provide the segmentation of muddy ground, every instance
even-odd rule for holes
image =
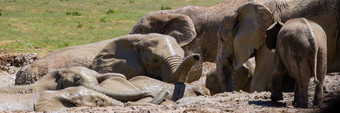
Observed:
[[[239,113],[250,112],[274,112],[293,113],[297,112],[301,113],[308,112],[319,112],[328,107],[313,107],[312,104],[313,97],[315,84],[311,78],[309,88],[309,107],[305,109],[297,108],[292,107],[293,96],[294,97],[293,93],[284,93],[284,100],[274,103],[270,101],[270,92],[260,92],[248,93],[241,91],[237,91],[217,94],[212,96],[203,96],[183,98],[179,100],[175,103],[169,105],[141,106],[114,107],[77,107],[61,110],[55,112],[235,112]],[[2,64],[2,68],[0,65],[0,70],[4,70],[10,73],[12,79],[14,79],[15,73],[11,73],[13,71],[17,71],[20,66],[28,64],[37,59],[37,56],[34,54],[28,54],[18,57],[9,56],[0,58]],[[329,73],[325,78],[324,102],[326,106],[336,102],[335,97],[340,94],[340,73]]]

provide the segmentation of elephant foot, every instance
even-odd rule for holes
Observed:
[[[302,103],[296,102],[292,104],[294,105],[293,106],[296,108],[307,108],[308,106],[308,102],[306,103]]]
[[[313,104],[314,107],[324,108],[326,106],[320,101],[315,101],[314,99]]]
[[[276,101],[283,100],[283,96],[282,93],[277,93],[279,94],[272,93],[271,95],[271,99],[272,101]]]

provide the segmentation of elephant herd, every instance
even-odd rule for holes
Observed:
[[[209,7],[187,6],[175,9],[151,12],[144,15],[134,26],[128,35],[102,41],[90,44],[64,48],[51,53],[30,64],[23,67],[17,72],[14,86],[0,86],[0,110],[40,111],[61,109],[78,106],[115,106],[175,104],[175,101],[184,97],[204,95],[210,95],[237,90],[243,90],[248,92],[261,91],[272,91],[271,99],[275,101],[282,100],[282,91],[294,91],[294,107],[308,107],[308,81],[313,76],[316,83],[314,105],[322,105],[323,80],[326,73],[340,71],[340,0],[226,0],[218,4]],[[214,68],[206,68],[205,64],[210,62]]]

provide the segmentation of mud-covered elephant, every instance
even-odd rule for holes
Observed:
[[[51,72],[46,75],[35,83],[28,85],[19,85],[3,87],[0,87],[0,93],[14,94],[27,93],[33,93],[42,91],[47,90],[58,90],[63,89],[68,87],[79,86],[83,86],[90,89],[94,90],[107,95],[115,99],[122,101],[131,101],[141,99],[141,98],[153,96],[154,95],[150,92],[138,90],[134,91],[120,91],[110,90],[106,88],[101,86],[100,83],[106,79],[112,77],[119,77],[125,79],[126,79],[124,75],[116,73],[109,73],[99,74],[96,72],[85,67],[82,67],[78,66],[76,67],[72,67]]]
[[[217,53],[217,34],[218,29],[221,24],[223,19],[228,13],[232,9],[237,9],[236,5],[237,7],[248,0],[240,0],[236,1],[230,0],[226,0],[215,5],[207,7],[197,6],[187,6],[175,9],[169,10],[165,10],[150,12],[144,15],[134,26],[130,32],[130,34],[140,34],[157,33],[169,35],[175,38],[179,44],[184,50],[187,56],[188,54],[195,53],[202,55],[202,60],[205,61],[215,62]]]
[[[202,95],[210,95],[210,91],[205,86],[200,84],[184,83],[179,82],[173,83],[167,83],[159,80],[144,76],[139,76],[132,78],[128,81],[132,84],[138,88],[144,91],[149,91],[154,93],[155,95],[160,93],[162,90],[166,90],[170,94],[164,98],[167,99],[175,101],[183,97],[197,96]]]
[[[192,78],[192,81],[200,79],[200,77],[195,75],[201,75],[202,71],[202,63],[207,61],[212,62],[216,62],[217,48],[218,43],[217,32],[219,27],[222,23],[223,18],[229,15],[229,13],[235,10],[242,4],[249,0],[225,0],[213,6],[206,7],[198,6],[187,6],[170,10],[165,10],[150,12],[144,15],[134,26],[130,32],[130,34],[140,34],[157,33],[169,35],[175,38],[179,44],[184,50],[186,56],[187,56],[193,53],[200,54],[202,58],[201,61],[194,65],[192,70],[189,73],[189,78]]]
[[[120,73],[126,76],[127,79],[137,76],[142,75],[148,76],[156,79],[171,83],[172,82],[189,82],[186,80],[191,80],[187,76],[190,69],[196,62],[200,60],[200,56],[197,54],[193,54],[188,56],[184,59],[184,52],[173,37],[165,35],[153,33],[145,35],[138,34],[130,35],[117,38],[108,44],[103,49],[94,59],[91,65],[91,68],[99,73],[107,73],[109,72]]]
[[[60,69],[69,67],[78,66],[91,67],[95,70],[100,72],[100,73],[116,71],[125,75],[129,78],[139,75],[148,75],[171,82],[172,80],[179,79],[179,75],[185,75],[185,68],[191,64],[189,63],[195,63],[195,60],[199,60],[201,58],[195,54],[183,62],[188,65],[181,65],[184,55],[183,51],[172,37],[158,34],[152,34],[148,35],[128,35],[87,45],[78,46],[65,48],[52,53],[36,61],[32,64],[22,68],[20,72],[17,73],[16,84],[28,84],[33,83],[38,80],[49,72]],[[175,71],[177,78],[172,77]],[[106,46],[109,42],[111,45]],[[165,64],[166,61],[169,64]],[[188,78],[182,78],[183,80]]]
[[[271,76],[272,88],[271,99],[274,101],[283,100],[281,81],[284,73],[288,72],[290,76],[295,79],[294,101],[293,103],[294,107],[301,107],[305,108],[308,107],[308,85],[311,77],[314,77],[316,84],[314,100],[314,105],[321,105],[323,96],[323,85],[324,77],[327,71],[327,38],[325,33],[321,26],[315,23],[304,18],[298,18],[289,20],[284,24],[280,22],[276,22],[267,29],[266,36],[266,46],[270,49],[276,49],[275,54],[274,75]]]
[[[256,66],[255,71],[251,85],[251,91],[261,91],[270,90],[271,85],[270,82],[270,77],[273,73],[274,67],[273,68],[274,60],[274,53],[265,46],[265,36],[267,28],[276,21],[280,21],[285,22],[292,18],[304,17],[317,23],[325,30],[327,37],[327,46],[328,50],[327,55],[327,72],[340,71],[340,46],[339,42],[340,38],[339,32],[340,27],[339,20],[340,0],[291,0],[291,1],[275,0],[271,1],[263,2],[249,2],[239,7],[235,14],[225,17],[218,33],[219,39],[217,63],[217,71],[218,75],[225,78],[223,83],[219,82],[225,91],[233,91],[232,78],[231,80],[233,70],[237,70],[246,60],[252,56],[255,56],[256,62]]]
[[[255,69],[255,60],[256,59],[252,58],[245,62],[239,70],[237,70],[233,76],[233,80],[234,90],[237,91],[241,90],[246,92],[250,92],[250,85]],[[215,66],[213,69],[208,71],[206,77],[205,86],[209,89],[211,94],[213,95],[221,92],[221,86],[218,84],[217,84],[220,79],[218,75],[216,73],[216,65],[213,66]]]
[[[16,76],[15,83],[17,85],[31,84],[37,81],[41,78],[48,73],[62,68],[66,68],[76,66],[80,66],[89,67],[89,66],[92,62],[93,58],[104,48],[106,44],[110,43],[113,39],[109,39],[107,40],[106,40],[90,44],[71,47],[64,48],[51,53],[43,57],[29,65],[22,67],[18,72]]]
[[[104,94],[95,91],[81,86],[77,87],[72,87],[60,90],[54,91],[43,91],[34,93],[18,94],[1,94],[0,92],[0,111],[49,111],[68,108],[73,107],[85,106],[92,107],[119,106],[123,106],[125,105],[121,102],[116,100],[109,97]]]

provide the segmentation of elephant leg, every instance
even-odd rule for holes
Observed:
[[[327,70],[327,66],[326,62],[327,62],[326,58],[328,57],[324,56],[321,55],[324,55],[319,52],[318,54],[317,69],[317,78],[319,82],[317,84],[315,90],[315,92],[313,104],[315,106],[317,105],[322,106],[323,91],[323,87],[324,83],[323,83],[325,75],[326,75]]]
[[[304,74],[300,73],[300,76],[297,76],[296,79],[296,88],[294,94],[294,99],[293,106],[296,107],[307,108],[308,106],[308,89],[309,77],[311,77],[306,74]]]
[[[275,57],[274,72],[272,76],[271,75],[272,84],[271,97],[272,101],[274,101],[283,100],[282,87],[282,80],[286,70],[284,65],[277,53],[277,56]]]
[[[295,60],[297,68],[293,69],[292,70],[292,66],[289,71],[291,75],[295,78],[296,85],[294,95],[294,99],[295,101],[293,105],[294,107],[307,108],[308,106],[308,85],[313,72],[311,68],[311,66],[309,60],[305,59],[300,59],[302,60]],[[293,70],[295,71],[292,71]]]

